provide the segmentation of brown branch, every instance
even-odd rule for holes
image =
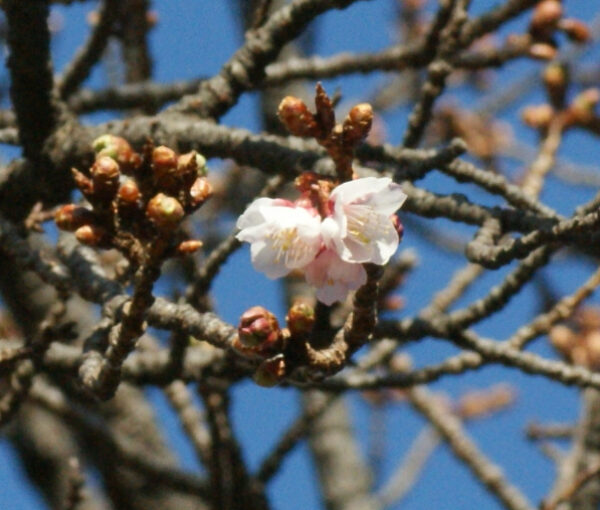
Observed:
[[[44,143],[56,126],[58,115],[57,107],[52,97],[53,81],[50,53],[50,34],[47,21],[49,13],[48,1],[44,0],[33,0],[26,2],[15,0],[7,0],[2,4],[8,23],[8,33],[7,40],[10,50],[7,64],[11,74],[11,85],[10,92],[16,115],[20,139],[23,146],[25,156],[34,160],[38,159]],[[49,169],[39,168],[40,178]]]
[[[443,405],[429,394],[425,389],[416,388],[409,391],[409,399],[414,408],[426,417],[439,434],[443,437],[459,460],[461,460],[476,478],[481,483],[486,487],[492,496],[496,498],[507,508],[513,510],[532,510],[532,506],[515,486],[511,485],[497,466],[490,461],[477,447],[466,434],[462,427],[460,420],[447,411]]]
[[[71,60],[67,65],[58,81],[57,87],[60,97],[66,100],[76,91],[89,75],[93,67],[98,61],[102,55],[114,27],[114,24],[118,16],[118,7],[120,2],[117,0],[104,0],[98,12],[98,17],[88,38],[78,50]]]

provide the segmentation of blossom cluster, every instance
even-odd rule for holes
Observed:
[[[367,281],[363,263],[386,264],[397,249],[400,240],[393,215],[402,205],[406,198],[400,187],[389,178],[366,177],[346,182],[334,188],[329,197],[323,214],[305,195],[294,202],[283,199],[259,198],[250,205],[238,220],[237,226],[240,230],[236,239],[250,243],[251,258],[254,268],[272,279],[284,276],[294,270],[303,270],[307,282],[316,288],[316,296],[318,300],[328,305],[345,299],[349,291],[357,289]]]

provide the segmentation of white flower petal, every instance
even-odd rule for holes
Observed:
[[[259,241],[251,244],[251,259],[253,267],[258,271],[264,273],[269,279],[276,279],[287,275],[290,271],[282,261],[277,262],[275,259],[275,253],[265,242]]]
[[[387,263],[397,248],[399,239],[390,216],[402,205],[406,198],[400,187],[388,178],[369,177],[344,183],[334,189],[331,195],[334,205],[333,215],[322,223],[329,221],[337,222],[337,231],[329,225],[324,235],[327,244],[335,248],[341,258],[346,262],[357,263],[371,262],[379,265]]]
[[[305,272],[307,282],[317,288],[316,295],[317,299],[325,304],[329,305],[336,301],[341,301],[345,299],[349,291],[357,289],[366,282],[366,273],[362,265],[349,263],[342,261],[334,250],[329,249],[321,252],[313,262],[306,267]]]
[[[386,187],[380,190],[377,194],[373,194],[364,204],[370,206],[377,211],[377,213],[388,217],[395,213],[402,206],[408,196],[401,190],[401,185],[391,182]]]
[[[270,278],[278,278],[287,274],[290,270],[303,267],[312,261],[316,256],[322,245],[320,226],[320,218],[304,207],[296,207],[289,201],[261,198],[252,203],[236,223],[242,230],[236,235],[237,239],[251,243],[251,252],[252,262],[256,270],[264,273]]]
[[[317,300],[327,305],[331,305],[336,302],[341,302],[346,300],[349,290],[344,285],[339,282],[336,282],[332,285],[327,285],[317,288],[315,295]]]
[[[272,206],[273,202],[273,199],[267,198],[260,198],[255,200],[238,219],[236,224],[237,228],[241,230],[257,224],[264,221],[263,209]]]
[[[355,202],[363,202],[369,198],[372,194],[376,194],[385,189],[392,181],[390,178],[367,177],[345,182],[336,187],[331,194],[331,199],[337,202],[339,200],[345,204],[349,204]]]

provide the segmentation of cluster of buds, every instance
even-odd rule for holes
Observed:
[[[353,158],[354,148],[368,136],[373,122],[373,113],[371,105],[364,103],[354,106],[349,112],[342,124],[336,124],[333,103],[319,82],[316,87],[315,106],[317,111],[313,114],[301,99],[291,96],[284,97],[279,106],[278,113],[280,119],[290,133],[295,136],[315,138],[317,142],[325,148],[335,163],[339,179],[343,182],[352,179],[353,173],[351,164]]]
[[[574,328],[563,325],[558,325],[552,328],[549,333],[550,340],[555,349],[569,362],[596,371],[600,371],[600,309],[589,307],[581,310],[575,317],[575,321]]]
[[[546,59],[551,59],[555,57],[557,44],[554,39],[554,35],[557,31],[561,31],[572,41],[578,43],[586,43],[590,38],[590,31],[586,24],[580,20],[572,18],[565,18],[562,3],[558,0],[541,0],[535,7],[533,11],[529,26],[529,34],[534,42],[531,47],[530,52],[531,56],[535,58]]]
[[[300,301],[293,304],[286,317],[287,328],[280,328],[278,320],[273,313],[261,306],[254,306],[242,314],[238,327],[238,334],[234,341],[233,346],[237,352],[250,359],[260,360],[260,363],[253,376],[256,383],[265,387],[272,387],[279,383],[285,375],[290,373],[294,363],[290,362],[293,343],[298,344],[307,339],[313,327],[315,320],[314,309],[306,303]]]
[[[542,132],[547,130],[552,122],[559,119],[563,129],[579,127],[596,131],[600,122],[600,118],[597,113],[597,106],[600,101],[600,88],[591,88],[581,91],[570,103],[565,104],[566,83],[562,84],[557,80],[558,72],[555,76],[544,77],[549,96],[552,104],[545,104],[529,106],[522,111],[522,118],[525,124]]]
[[[201,246],[202,242],[183,238],[179,226],[182,220],[197,209],[211,196],[212,190],[206,176],[206,162],[203,156],[195,152],[179,155],[168,147],[146,144],[141,154],[135,152],[125,139],[111,135],[104,135],[92,142],[96,158],[87,175],[76,169],[71,170],[77,186],[91,207],[66,204],[56,211],[55,222],[60,229],[73,232],[80,242],[100,248],[117,248],[132,262],[139,264],[146,248],[158,239],[167,240],[166,254],[184,254],[194,252]]]

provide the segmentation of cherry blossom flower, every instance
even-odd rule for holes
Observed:
[[[347,182],[335,187],[329,198],[330,215],[322,219],[308,196],[304,195],[295,202],[279,199],[262,198],[255,200],[238,220],[237,226],[240,230],[236,239],[250,243],[252,264],[256,269],[272,279],[284,276],[294,269],[304,270],[307,282],[315,287],[317,299],[326,304],[344,300],[350,290],[355,290],[366,282],[366,273],[362,263],[386,264],[397,249],[399,238],[392,216],[401,206],[407,197],[390,178],[368,177]]]
[[[319,253],[315,260],[305,267],[305,274],[307,282],[316,288],[316,298],[326,305],[330,305],[337,301],[342,301],[346,299],[349,291],[357,289],[365,283],[367,279],[366,272],[361,264],[347,262],[342,260],[334,250],[330,249],[325,249]]]
[[[334,248],[342,260],[353,263],[371,263],[382,265],[387,263],[398,247],[399,237],[391,217],[402,205],[406,199],[406,195],[402,192],[401,187],[389,178],[368,177],[346,182],[336,187],[331,194],[332,215],[322,221],[322,234],[325,244]]]
[[[320,227],[321,220],[316,210],[302,206],[297,206],[288,200],[261,198],[254,201],[237,221],[237,226],[240,230],[236,237],[241,241],[249,242],[251,246],[251,258],[254,268],[272,279],[284,276],[294,269],[302,268],[314,260],[322,246]]]

